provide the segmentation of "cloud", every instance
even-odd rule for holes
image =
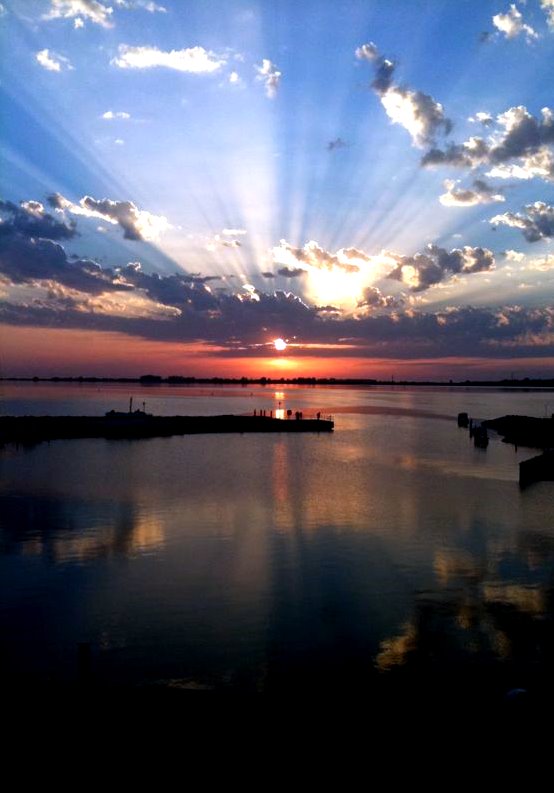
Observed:
[[[479,123],[485,126],[490,126],[494,121],[493,117],[490,113],[486,112],[478,112],[473,116],[468,118],[468,121],[472,123]]]
[[[236,87],[242,86],[243,82],[239,75],[237,71],[233,71],[229,74],[228,81],[228,82]]]
[[[61,72],[63,70],[73,70],[73,67],[70,62],[69,59],[63,56],[52,52],[48,49],[44,49],[36,53],[35,57],[37,62],[45,69],[49,71]]]
[[[122,111],[113,111],[109,110],[102,114],[101,118],[107,120],[112,120],[116,119],[121,120],[127,120],[131,118],[131,116],[129,113]]]
[[[522,355],[549,356],[554,355],[554,307],[524,308],[516,305],[492,308],[460,307],[431,312],[391,308],[387,311],[374,310],[371,306],[381,301],[377,292],[366,293],[368,306],[356,316],[342,317],[334,306],[309,306],[292,293],[279,291],[265,293],[250,287],[239,294],[218,291],[213,294],[206,285],[185,283],[181,276],[151,276],[142,272],[136,263],[107,275],[107,279],[120,279],[125,288],[109,290],[100,294],[95,292],[67,295],[67,288],[50,282],[48,300],[0,301],[0,322],[17,325],[48,326],[122,332],[132,336],[163,341],[196,342],[219,346],[219,356],[265,356],[264,340],[279,335],[296,339],[295,356],[313,355],[313,345],[319,345],[319,355],[414,359],[450,356],[480,356],[492,358],[509,358]],[[107,302],[110,310],[101,310]]]
[[[422,148],[431,145],[439,133],[448,134],[452,128],[452,123],[445,115],[443,106],[432,97],[420,91],[395,84],[393,80],[396,66],[394,62],[381,56],[375,44],[371,42],[360,47],[355,51],[356,58],[373,62],[375,73],[372,87],[379,97],[384,108],[391,121],[404,127],[412,137],[413,145]]]
[[[302,268],[293,268],[283,267],[277,270],[277,275],[287,278],[296,278],[307,274],[306,270]]]
[[[76,235],[75,224],[62,221],[47,212],[41,202],[31,200],[22,202],[18,205],[12,202],[0,200],[0,212],[2,216],[0,224],[0,239],[19,235],[29,238],[47,238],[51,240],[70,239]]]
[[[493,226],[502,225],[520,229],[527,241],[533,242],[554,237],[554,207],[540,201],[524,206],[525,214],[508,212],[493,217],[490,221]]]
[[[507,249],[509,250],[504,251],[502,255],[507,261],[520,262],[525,259],[525,254],[512,249]]]
[[[534,270],[544,272],[548,272],[554,270],[554,254],[545,254],[547,255],[530,260],[527,264],[524,269],[529,270]]]
[[[247,235],[247,230],[240,228],[224,228],[221,233],[227,236],[234,236],[232,237]]]
[[[40,201],[0,202],[0,272],[6,294],[0,305],[0,321],[10,324],[118,331],[143,338],[186,342],[197,341],[221,347],[220,355],[262,355],[264,338],[280,335],[297,339],[298,355],[313,354],[311,345],[320,345],[321,354],[337,354],[403,358],[454,355],[510,356],[520,354],[554,355],[554,308],[526,309],[517,306],[483,309],[460,307],[425,313],[407,306],[403,295],[386,295],[375,285],[365,287],[355,311],[344,314],[334,305],[310,305],[290,291],[264,292],[247,283],[237,294],[222,286],[213,290],[211,282],[221,280],[218,276],[178,272],[166,275],[145,272],[137,261],[122,267],[103,267],[88,258],[69,256],[59,242],[76,236],[75,224],[67,224],[61,210],[69,212],[68,205],[79,210],[76,214],[107,212],[103,202],[73,204],[57,194],[51,199],[59,214],[49,214]],[[493,270],[495,258],[489,249],[466,247],[449,251],[433,245],[412,256],[388,253],[377,257],[351,247],[331,253],[312,241],[297,249],[283,241],[276,252],[275,261],[287,259],[278,269],[301,270],[313,268],[355,273],[365,268],[373,275],[378,261],[387,261],[387,276],[405,285],[412,292],[419,292],[455,275]],[[118,202],[108,202],[108,210],[120,221]],[[551,257],[545,257],[535,269],[552,269]],[[271,282],[276,274],[266,270],[262,275]],[[517,262],[518,258],[512,251],[504,257]]]
[[[359,273],[360,265],[353,262],[367,262],[372,259],[363,252],[353,248],[341,249],[334,254],[325,250],[314,241],[309,241],[301,248],[292,246],[285,240],[281,240],[279,246],[275,246],[272,250],[273,260],[278,264],[289,266],[307,265],[316,269],[332,270],[337,269],[352,273]]]
[[[497,128],[486,140],[480,137],[471,137],[463,144],[452,144],[444,150],[432,148],[422,158],[422,166],[448,165],[472,169],[480,167],[488,168],[487,177],[528,179],[538,177],[548,181],[554,180],[554,157],[551,146],[554,142],[554,112],[546,106],[542,109],[540,118],[535,117],[523,106],[515,106],[497,116],[495,121]]]
[[[404,256],[396,254],[389,254],[390,258],[397,262],[396,267],[388,274],[388,278],[399,281],[409,287],[412,292],[421,292],[450,278],[454,275],[474,273],[493,270],[495,266],[494,254],[489,249],[478,247],[465,246],[461,249],[456,248],[450,251],[432,244],[426,247],[424,252],[409,256]]]
[[[383,295],[380,289],[374,286],[369,286],[364,289],[362,300],[358,303],[358,308],[366,308],[371,310],[385,308],[398,308],[404,305],[405,299],[391,295]]]
[[[116,5],[121,8],[128,10],[144,10],[150,13],[167,13],[167,9],[165,7],[158,4],[152,0],[115,0]]]
[[[117,224],[124,230],[124,239],[135,240],[155,240],[166,230],[171,227],[165,216],[156,215],[144,210],[140,210],[132,201],[114,201],[110,199],[96,199],[89,196],[83,196],[77,205],[58,193],[48,196],[48,203],[58,211],[93,218],[98,218],[113,224]]]
[[[399,87],[391,87],[381,95],[381,101],[389,117],[393,122],[401,125],[410,133],[414,145],[421,148],[432,143],[439,131],[443,131],[446,135],[451,131],[452,123],[445,117],[442,105],[428,95],[421,92]]]
[[[215,234],[209,241],[206,245],[206,249],[210,251],[216,250],[217,246],[222,246],[228,248],[238,248],[242,246],[242,243],[237,239],[227,239],[219,234]],[[234,230],[228,229],[222,232],[223,235]],[[241,232],[242,234],[242,230],[238,230],[240,235]]]
[[[275,278],[275,274],[273,272],[269,271],[262,271],[261,274],[261,276],[267,279],[273,279]]]
[[[122,43],[118,48],[119,56],[111,60],[112,65],[125,69],[145,69],[161,67],[192,74],[204,74],[216,72],[226,63],[225,59],[218,56],[214,53],[199,46],[179,50],[163,51],[155,47],[145,46],[134,47]]]
[[[532,27],[524,23],[522,14],[517,8],[515,4],[511,4],[509,10],[504,14],[500,13],[493,16],[492,21],[493,25],[508,39],[512,39],[524,34],[528,42],[538,39],[539,35]]]
[[[328,142],[326,146],[327,150],[331,152],[339,149],[348,147],[348,144],[341,138],[339,137],[335,139]]]
[[[547,23],[550,29],[554,30],[554,0],[541,0],[540,7],[545,12],[546,18]]]
[[[375,61],[379,56],[379,52],[377,47],[373,42],[371,42],[361,45],[361,46],[355,50],[355,57],[361,60]]]
[[[114,26],[110,18],[114,10],[98,0],[51,0],[51,6],[49,11],[42,18],[46,20],[59,19],[75,19],[75,27],[81,27],[76,22],[77,18],[81,23],[85,19],[106,28]]]
[[[439,197],[440,203],[449,207],[464,207],[505,201],[505,197],[496,192],[494,188],[481,179],[474,180],[472,189],[460,189],[455,186],[460,182],[453,180],[445,180],[444,185],[447,192]]]
[[[257,73],[256,79],[264,83],[266,96],[270,99],[274,99],[276,97],[278,89],[280,85],[282,74],[272,62],[268,59],[262,59],[262,66],[255,66]]]

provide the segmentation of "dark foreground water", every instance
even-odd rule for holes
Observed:
[[[153,413],[245,413],[257,408],[332,412],[337,428],[333,435],[192,436],[132,441],[58,441],[28,449],[0,449],[0,660],[3,684],[9,687],[87,685],[269,694],[361,695],[419,689],[449,696],[460,690],[500,701],[515,687],[538,699],[550,697],[553,644],[554,483],[542,483],[520,491],[517,462],[536,453],[492,441],[486,451],[475,449],[454,419],[459,410],[484,419],[515,412],[541,416],[554,410],[554,393],[432,389],[279,388],[150,388],[3,384],[3,413],[101,413],[112,407],[124,410],[131,393]]]

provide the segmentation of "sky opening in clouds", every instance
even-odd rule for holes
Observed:
[[[554,6],[547,0],[511,4],[502,0],[417,0],[318,0],[303,2],[96,0],[3,0],[0,13],[1,170],[0,175],[0,361],[4,374],[142,374],[146,369],[168,374],[279,376],[316,375],[463,378],[477,376],[552,376],[554,360],[554,100],[553,90]],[[274,338],[286,340],[286,350],[276,351]]]

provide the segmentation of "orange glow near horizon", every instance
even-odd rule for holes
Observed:
[[[263,357],[221,356],[222,348],[215,345],[145,340],[119,333],[65,329],[24,327],[0,325],[1,348],[0,375],[4,377],[96,376],[117,377],[136,377],[149,372],[166,376],[173,374],[200,377],[300,377],[374,378],[387,381],[407,379],[460,380],[483,377],[506,378],[512,372],[517,376],[550,376],[554,366],[554,358],[487,359],[483,358],[453,358],[405,360],[333,355],[270,356]]]

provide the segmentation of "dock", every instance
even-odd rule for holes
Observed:
[[[521,462],[519,465],[519,483],[521,487],[525,487],[536,482],[543,481],[554,481],[554,451],[550,450],[542,454]]]
[[[113,411],[103,416],[44,416],[0,417],[0,443],[32,444],[40,442],[61,439],[105,438],[110,439],[133,439],[209,433],[310,433],[333,432],[335,422],[329,418],[299,419],[283,419],[262,415],[250,416],[230,415],[208,416],[157,416],[137,411],[133,413],[118,413]]]
[[[526,447],[544,449],[554,447],[554,420],[550,418],[543,418],[515,415],[507,415],[499,418],[482,422],[486,427],[495,431],[502,436],[504,442]]]

